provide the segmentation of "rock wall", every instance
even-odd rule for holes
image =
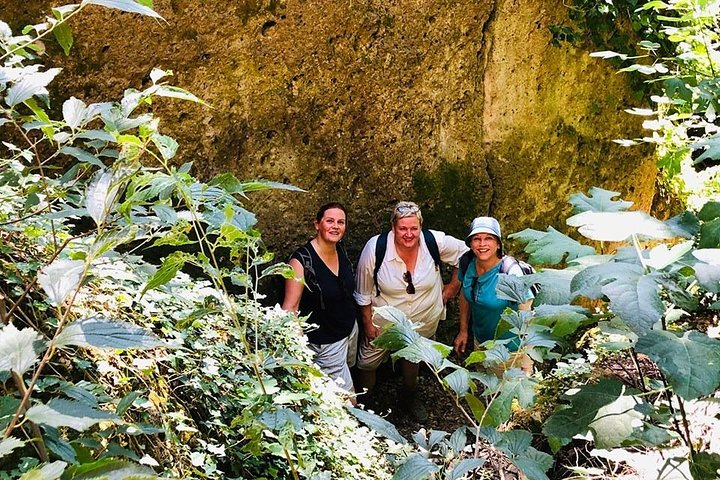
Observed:
[[[623,149],[611,140],[639,136],[639,121],[622,111],[634,103],[625,78],[604,61],[590,58],[588,52],[568,46],[551,47],[548,26],[566,18],[562,0],[305,0],[243,0],[223,3],[191,0],[155,0],[155,8],[166,22],[92,6],[71,22],[76,43],[68,59],[52,41],[46,42],[50,62],[66,69],[53,86],[56,99],[74,95],[88,102],[118,98],[126,87],[146,87],[152,67],[174,70],[173,83],[200,95],[212,108],[172,100],[157,102],[151,107],[162,117],[164,128],[182,144],[178,162],[192,161],[202,178],[228,170],[243,178],[264,178],[302,186],[308,193],[276,192],[254,194],[249,207],[257,212],[268,246],[283,255],[312,234],[311,219],[320,203],[333,200],[346,203],[350,209],[349,250],[355,255],[369,236],[387,227],[390,208],[398,199],[414,199],[423,205],[427,225],[463,236],[469,221],[476,215],[497,215],[507,233],[529,227],[563,226],[569,194],[596,186],[617,190],[646,210],[653,199],[655,167],[648,149]],[[21,26],[40,21],[51,3],[0,0],[0,17],[18,31]]]

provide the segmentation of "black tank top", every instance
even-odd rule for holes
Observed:
[[[299,313],[304,316],[310,315],[307,321],[320,327],[306,333],[310,342],[316,344],[327,344],[336,342],[348,336],[351,332],[356,321],[356,308],[352,294],[354,287],[354,281],[352,267],[346,255],[336,246],[339,262],[339,268],[337,276],[331,271],[318,255],[310,241],[290,256],[303,264],[299,250],[303,250],[304,255],[310,255],[315,278],[313,282],[308,282],[303,291],[299,307]]]

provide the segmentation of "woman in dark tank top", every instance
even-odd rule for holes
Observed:
[[[353,363],[356,345],[356,309],[352,294],[354,283],[352,265],[340,241],[345,234],[347,218],[346,209],[342,204],[333,202],[323,205],[319,210],[314,221],[316,236],[292,254],[289,263],[295,271],[295,277],[304,279],[305,284],[290,278],[285,283],[285,295],[282,308],[307,317],[307,323],[317,327],[307,331],[309,346],[315,353],[314,361],[319,368],[349,392],[354,392],[352,381],[349,370],[348,359]]]

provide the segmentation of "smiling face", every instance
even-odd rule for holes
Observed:
[[[485,233],[479,233],[474,235],[470,240],[470,247],[478,260],[486,262],[492,260],[499,258],[499,249],[500,245],[497,237],[491,234]]]
[[[344,235],[346,227],[346,216],[344,210],[337,208],[332,208],[325,210],[321,219],[315,221],[315,227],[319,238],[327,242],[336,243],[342,239]]]
[[[408,216],[397,220],[393,225],[394,241],[397,247],[404,248],[414,248],[419,245],[421,229],[421,223],[417,216]]]

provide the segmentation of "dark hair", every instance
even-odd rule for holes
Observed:
[[[316,221],[319,222],[321,221],[323,217],[325,212],[330,209],[339,209],[343,211],[347,218],[347,211],[344,205],[338,202],[331,202],[325,204],[320,207],[316,215]]]

